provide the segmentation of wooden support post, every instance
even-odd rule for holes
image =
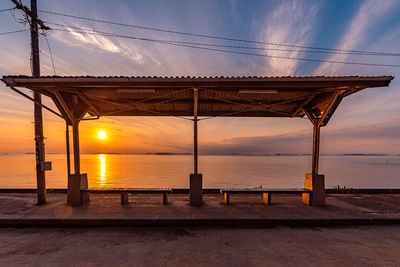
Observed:
[[[88,186],[87,176],[84,172],[82,175],[80,168],[79,123],[87,111],[87,107],[84,102],[80,102],[78,97],[76,95],[72,95],[70,99],[64,95],[57,91],[55,91],[55,97],[63,113],[66,117],[67,124],[66,129],[67,162],[68,172],[68,187],[67,202],[74,206],[78,206],[90,201],[90,195],[88,191],[87,192]],[[74,172],[71,174],[71,165],[69,149],[70,149],[69,138],[69,128],[68,124],[72,124],[73,142],[74,166]]]
[[[74,172],[75,174],[79,174],[80,172],[80,159],[79,140],[79,120],[75,120],[73,123],[73,140],[74,158]]]
[[[198,89],[196,88],[194,88],[194,120],[193,118],[194,124],[194,174],[198,174],[198,124]]]
[[[319,155],[320,137],[320,125],[316,122],[314,123],[313,138],[313,143],[312,162],[312,174],[318,174],[319,159]]]
[[[66,147],[67,163],[67,169],[68,177],[71,173],[71,169],[70,154],[70,145],[69,130],[69,126],[67,122],[66,124]]]
[[[306,174],[305,179],[304,189],[310,190],[311,192],[302,194],[303,203],[310,205],[317,206],[325,206],[325,180],[324,175],[318,174],[319,164],[320,132],[320,128],[326,125],[331,117],[334,111],[342,100],[345,90],[336,90],[333,94],[325,110],[321,111],[321,116],[316,116],[314,112],[313,112],[304,105],[300,108],[303,111],[313,124],[313,141],[312,164],[312,170],[311,174]]]
[[[194,173],[190,175],[190,187],[189,200],[189,204],[193,206],[199,206],[203,204],[202,195],[203,194],[202,189],[202,174],[198,174],[198,133],[197,129],[198,115],[198,88],[193,88],[194,93],[193,97],[194,101],[194,109],[193,113],[194,117],[193,122],[194,120],[194,153],[193,151],[194,159]]]
[[[320,118],[316,118],[306,111],[306,113],[310,120],[313,124],[313,141],[312,164],[312,174],[306,174],[305,178],[304,189],[310,190],[312,192],[304,193],[302,195],[302,201],[304,204],[316,206],[325,206],[325,180],[324,175],[318,174],[319,160],[320,134],[320,128],[326,116]]]
[[[73,122],[73,138],[74,160],[74,174],[70,174],[68,177],[68,191],[67,200],[71,205],[76,206],[81,205],[90,201],[90,196],[89,192],[85,191],[80,191],[88,189],[88,185],[87,176],[85,173],[80,173],[80,161],[79,138],[79,119],[75,119]]]

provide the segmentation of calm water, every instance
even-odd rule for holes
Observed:
[[[89,187],[160,187],[187,188],[189,175],[192,170],[192,156],[184,155],[114,155],[103,154],[99,155],[81,155],[81,171],[88,173]],[[304,174],[310,170],[311,156],[199,156],[199,170],[203,175],[203,182],[204,188],[255,186],[262,185],[268,187],[303,187]],[[400,188],[400,156],[322,156],[320,160],[320,173],[325,174],[327,188],[337,185],[359,188]],[[36,186],[34,163],[34,155],[0,155],[0,188],[32,188]],[[52,155],[47,155],[47,160],[53,162],[53,170],[46,173],[47,187],[52,188],[66,188],[67,182],[65,155]]]

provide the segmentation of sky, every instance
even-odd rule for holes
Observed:
[[[358,153],[375,153],[400,154],[400,83],[398,79],[400,67],[376,67],[300,61],[198,50],[136,40],[83,34],[73,27],[78,27],[144,38],[165,39],[179,41],[249,46],[247,44],[164,33],[71,18],[39,12],[39,17],[55,30],[47,36],[53,57],[57,75],[87,75],[102,76],[113,75],[146,76],[320,76],[365,75],[369,76],[390,75],[395,77],[389,87],[367,89],[345,98],[326,127],[321,129],[321,154]],[[333,1],[328,0],[316,1],[241,1],[237,0],[225,1],[177,1],[98,1],[92,0],[82,1],[38,0],[38,9],[90,18],[163,29],[257,41],[350,50],[361,50],[400,53],[400,1],[394,0]],[[307,119],[295,118],[216,118],[199,122],[199,154],[266,153],[311,153],[312,125]],[[104,117],[94,121],[83,121],[80,125],[81,153],[155,153],[159,152],[188,153],[192,152],[193,128],[192,122],[176,118],[150,117]],[[0,153],[25,153],[34,151],[33,103],[14,93],[1,82],[0,87]],[[30,75],[30,35],[27,31],[8,35],[0,35],[0,75]],[[268,55],[342,61],[390,64],[400,64],[400,57],[387,57],[328,54],[314,54],[305,48],[306,52],[292,51],[255,51]],[[47,153],[65,153],[65,121],[44,110],[44,132]],[[0,33],[29,28],[15,20],[23,18],[20,11],[0,13]],[[54,75],[48,46],[44,36],[40,36],[41,75]],[[0,10],[13,7],[11,1],[1,0]],[[96,137],[99,130],[105,131],[108,138],[101,140]],[[261,48],[283,48],[260,43]],[[51,101],[45,97],[44,103],[55,108]],[[69,27],[58,26],[50,23],[64,24]],[[24,4],[28,6],[30,1],[24,0]]]

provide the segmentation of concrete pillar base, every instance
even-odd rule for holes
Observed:
[[[263,196],[263,202],[268,205],[271,205],[271,194],[269,193],[263,193],[262,198]]]
[[[67,202],[67,203],[73,206],[77,206],[81,205],[90,201],[90,194],[87,192],[81,192],[82,189],[88,189],[88,187],[87,174],[69,174],[68,179]]]
[[[130,203],[129,202],[128,192],[122,192],[121,195],[121,203],[122,205],[126,205]]]
[[[203,196],[202,187],[202,174],[190,174],[190,188],[189,205],[194,206],[198,206],[203,205],[202,194]]]
[[[229,205],[230,203],[230,194],[228,193],[224,193],[224,201],[225,205]]]
[[[305,178],[304,189],[311,190],[313,194],[302,194],[302,202],[305,204],[313,206],[324,206],[325,204],[325,188],[324,175],[320,174],[306,174]]]
[[[168,198],[167,193],[163,193],[163,205],[168,205]]]

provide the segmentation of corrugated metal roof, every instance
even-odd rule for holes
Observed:
[[[77,79],[85,78],[98,79],[113,79],[117,78],[130,79],[160,79],[164,80],[177,79],[204,80],[217,79],[246,80],[250,79],[261,80],[287,80],[285,79],[293,80],[302,79],[300,80],[309,79],[315,80],[318,79],[328,80],[359,79],[375,79],[379,78],[386,79],[390,78],[393,79],[393,76],[93,76],[89,75],[83,76],[62,76],[55,75],[51,76],[42,76],[36,79],[62,78]],[[32,76],[24,75],[8,75],[3,77],[3,79],[7,77],[12,78],[22,78],[24,79],[33,78]]]
[[[38,78],[11,75],[3,77],[2,81],[10,86],[30,88],[51,97],[62,112],[62,106],[60,102],[64,102],[72,108],[73,96],[78,100],[80,106],[87,106],[90,114],[102,116],[189,116],[193,115],[193,88],[199,88],[199,116],[269,117],[296,117],[305,115],[304,108],[317,117],[323,114],[333,96],[340,90],[340,99],[346,96],[369,87],[377,87],[388,86],[393,76],[341,76],[337,77],[319,76],[293,77],[286,76],[280,77],[266,77],[254,76],[232,77],[217,76],[213,77],[192,77],[126,76],[43,76]]]

